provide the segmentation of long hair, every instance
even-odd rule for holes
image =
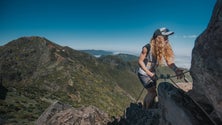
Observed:
[[[169,42],[166,43],[165,41],[155,38],[157,39],[154,39],[152,38],[150,42],[151,48],[151,52],[154,57],[156,57],[158,65],[161,64],[159,65],[163,65],[164,63],[163,57],[167,62],[173,62],[174,60],[174,53],[170,44],[169,43]]]

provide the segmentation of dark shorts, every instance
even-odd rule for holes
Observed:
[[[143,75],[139,73],[138,72],[138,76],[141,82],[145,89],[146,88],[150,88],[154,86],[156,86],[156,81],[151,80],[151,78],[149,76]]]

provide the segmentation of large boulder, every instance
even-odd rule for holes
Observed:
[[[181,89],[177,88],[172,84],[167,82],[163,82],[159,84],[158,88],[159,108],[161,111],[160,125],[216,125],[216,124],[202,108],[199,104],[188,95],[187,96],[186,92]]]
[[[191,93],[192,93],[193,98],[199,102],[213,118],[218,120],[221,121],[222,117],[222,82],[222,27],[222,0],[217,0],[217,2],[214,8],[211,19],[206,30],[196,39],[195,43],[195,47],[193,48],[192,55],[191,70],[190,68],[192,79],[193,77],[193,89]]]

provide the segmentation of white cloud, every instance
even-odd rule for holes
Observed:
[[[186,38],[197,38],[197,35],[184,35],[181,37]]]

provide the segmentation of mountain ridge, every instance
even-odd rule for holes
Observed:
[[[2,85],[9,90],[6,96],[6,99],[2,101],[1,107],[2,113],[0,113],[0,117],[6,121],[20,120],[22,121],[20,117],[24,117],[28,114],[32,116],[31,121],[43,112],[45,108],[49,106],[54,100],[58,100],[76,107],[91,105],[93,105],[107,112],[111,115],[121,115],[124,109],[132,100],[142,88],[135,73],[128,67],[124,61],[115,61],[115,58],[110,60],[116,64],[112,66],[108,63],[104,63],[102,59],[98,59],[92,55],[75,50],[69,47],[64,47],[56,44],[42,37],[38,37],[22,37],[12,41],[0,48],[0,59],[2,60],[0,64],[1,68]],[[20,116],[9,112],[7,110],[17,111]],[[135,88],[127,92],[127,88],[123,88],[126,83],[128,88]],[[12,105],[12,107],[8,107],[7,105]],[[10,117],[14,117],[14,119],[10,119]],[[31,109],[32,115],[30,112]]]

